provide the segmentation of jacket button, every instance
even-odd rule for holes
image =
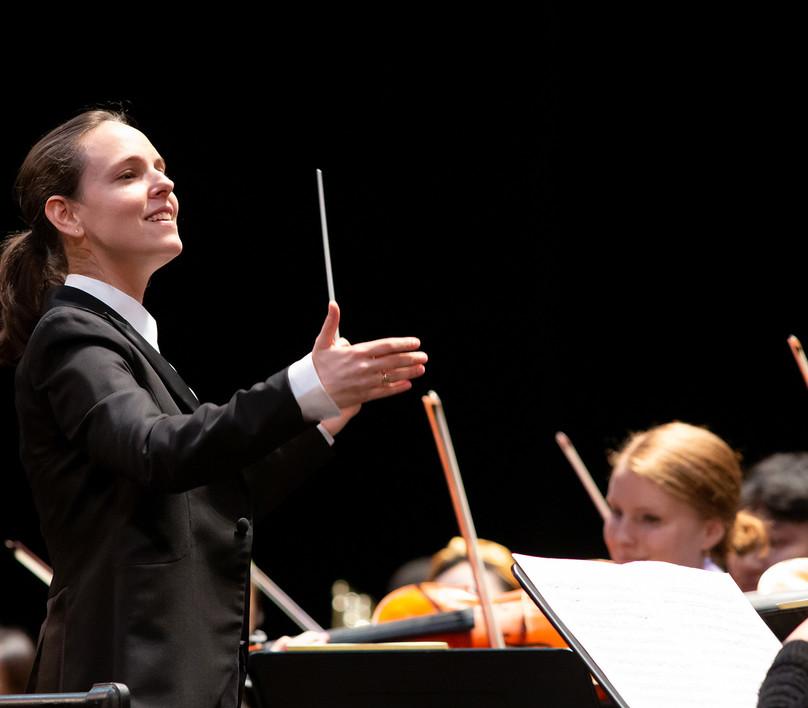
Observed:
[[[236,524],[235,535],[242,537],[246,536],[250,529],[250,521],[246,518],[242,517],[237,520]]]

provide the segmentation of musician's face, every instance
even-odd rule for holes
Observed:
[[[612,560],[620,563],[638,560],[664,561],[691,567],[702,567],[708,551],[720,541],[724,533],[723,524],[717,519],[704,520],[690,505],[668,493],[657,483],[642,477],[620,465],[612,473],[607,498],[612,512],[604,527],[604,538]]]
[[[452,566],[438,575],[434,578],[435,582],[443,583],[464,588],[472,591],[476,591],[476,584],[470,563],[466,561],[462,561]],[[488,590],[491,595],[505,592],[511,589],[499,575],[495,571],[485,568],[484,573]]]
[[[733,550],[728,553],[727,560],[727,570],[733,579],[742,591],[755,591],[762,572],[769,566],[767,554],[761,554],[760,549],[753,549],[741,555]]]
[[[766,557],[766,563],[767,567],[784,560],[801,557],[808,557],[808,522],[781,521],[771,519],[762,514],[766,524],[769,543],[769,552]]]
[[[175,257],[182,249],[177,228],[178,201],[173,191],[173,182],[167,177],[164,160],[144,134],[134,128],[115,121],[105,121],[85,135],[81,141],[85,156],[85,166],[75,204],[79,227],[84,235],[86,247],[90,248],[101,263],[130,265],[139,270],[155,270]]]

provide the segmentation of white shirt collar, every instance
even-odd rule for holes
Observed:
[[[70,274],[66,277],[65,285],[79,289],[95,297],[110,307],[123,317],[155,350],[159,352],[157,337],[157,324],[155,320],[140,302],[111,285],[93,278],[77,274]]]
[[[702,567],[705,570],[723,572],[723,569],[718,566],[709,556],[705,556]]]

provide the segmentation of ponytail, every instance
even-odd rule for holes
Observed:
[[[43,241],[38,243],[34,233],[30,230],[10,235],[2,245],[2,253],[0,257],[0,364],[13,364],[19,359],[41,313],[45,293],[50,288],[64,283],[67,271],[66,257],[60,243],[51,251]]]
[[[107,120],[129,124],[126,114],[100,109],[82,113],[52,130],[34,145],[21,166],[15,186],[23,219],[30,229],[9,235],[0,248],[0,364],[14,364],[21,356],[41,312],[46,291],[50,288],[64,283],[68,266],[60,234],[45,216],[45,204],[50,197],[56,195],[72,198],[77,194],[84,165],[84,154],[79,141],[85,134]]]
[[[729,544],[729,550],[736,554],[741,556],[753,553],[759,557],[763,557],[768,553],[769,547],[768,534],[764,522],[758,517],[745,510],[739,510],[733,526],[728,534]]]

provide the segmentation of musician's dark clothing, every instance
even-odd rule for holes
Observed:
[[[795,640],[786,643],[777,655],[768,672],[759,692],[758,708],[808,708],[808,642]]]
[[[27,346],[16,375],[16,400],[21,434],[21,456],[30,481],[54,574],[30,689],[40,692],[87,691],[94,682],[118,681],[130,686],[134,708],[235,708],[244,676],[244,657],[240,647],[246,621],[254,507],[307,468],[319,466],[329,455],[329,447],[313,422],[306,422],[292,393],[285,369],[246,391],[239,391],[224,405],[201,404],[167,361],[110,307],[80,289],[57,287]]]

